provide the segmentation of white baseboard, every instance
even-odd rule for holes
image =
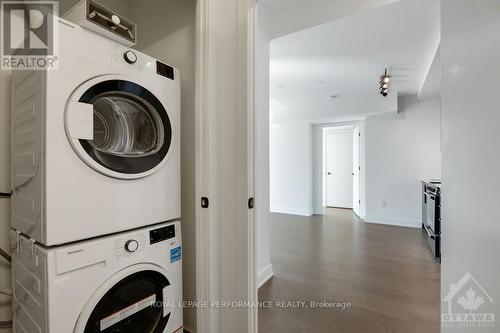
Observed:
[[[270,210],[271,212],[287,214],[305,216],[312,216],[313,214],[312,209],[299,209],[283,207],[271,207]]]
[[[381,217],[377,217],[365,216],[364,221],[368,223],[381,224],[399,226],[417,228],[421,228],[421,226],[422,222],[420,220],[402,219],[385,218]]]
[[[274,273],[273,274],[272,264],[271,264],[267,266],[262,270],[258,273],[257,280],[257,288],[259,288],[264,285],[267,281],[273,277]]]

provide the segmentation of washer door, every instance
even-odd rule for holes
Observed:
[[[158,333],[163,333],[171,317],[171,313],[163,302],[167,302],[170,286],[170,282],[165,275],[156,270],[142,270],[130,274],[121,279],[109,288],[101,297],[97,297],[91,304],[87,304],[86,312],[91,314],[79,318],[75,332],[94,333],[100,332],[109,333],[127,332]]]
[[[66,128],[67,134],[73,147],[83,161],[100,173],[117,178],[127,179],[144,177],[156,171],[166,159],[172,142],[172,126],[167,111],[164,106],[156,96],[143,86],[135,82],[121,79],[105,79],[100,78],[87,83],[78,89],[67,106],[66,113]]]

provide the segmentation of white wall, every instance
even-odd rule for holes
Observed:
[[[443,298],[449,291],[451,283],[456,283],[466,272],[470,272],[495,301],[491,304],[487,301],[475,313],[495,313],[496,328],[443,328],[444,333],[459,332],[498,332],[500,324],[500,263],[498,259],[500,252],[500,218],[498,212],[498,205],[500,201],[500,98],[500,67],[498,61],[500,57],[500,2],[496,0],[442,0],[442,26],[441,53],[442,75],[443,190],[442,219],[442,279],[441,286]],[[442,312],[446,312],[447,308],[443,305]]]
[[[177,0],[150,0],[146,2],[130,0],[128,6],[129,18],[138,25],[138,43],[135,48],[180,69],[181,81],[181,189],[182,211],[183,259],[183,294],[184,300],[196,300],[195,226],[195,206],[197,202],[195,198],[195,140],[195,45],[195,1]],[[184,326],[192,331],[196,329],[196,312],[194,308],[186,308],[184,312]]]
[[[271,124],[271,211],[303,215],[311,215],[311,210],[316,214],[323,214],[323,185],[322,181],[323,169],[323,128],[358,124],[360,128],[361,201],[360,216],[368,222],[420,227],[421,221],[421,179],[441,178],[440,125],[440,98],[418,100],[414,97],[404,97],[399,99],[399,113],[367,117],[364,121],[310,125],[302,122]],[[310,169],[311,165],[313,169],[311,178]],[[387,202],[384,208],[382,201]]]
[[[272,212],[276,212],[308,216],[313,214],[312,175],[312,125],[307,122],[286,122],[284,123],[272,123],[270,131],[270,207]]]
[[[441,174],[440,131],[440,99],[418,100],[414,97],[404,97],[399,99],[399,113],[395,115],[386,115],[367,117],[365,123],[366,165],[366,221],[373,222],[417,227],[421,227],[421,179],[440,178]],[[387,202],[384,208],[382,201]]]
[[[257,284],[259,287],[273,275],[270,253],[270,229],[269,224],[271,223],[270,206],[269,202],[270,194],[269,174],[270,174],[269,116],[269,49],[268,20],[266,9],[260,4],[257,7],[256,35],[255,46],[255,139],[255,212],[256,234],[256,262]]]

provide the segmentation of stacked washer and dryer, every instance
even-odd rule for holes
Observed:
[[[171,66],[64,19],[58,19],[60,39],[59,69],[47,71],[18,71],[12,75],[12,148],[11,177],[12,189],[13,317],[14,332],[74,333],[109,332],[176,332],[182,330],[182,309],[178,306],[182,296],[182,257],[180,217],[180,97],[179,71]]]

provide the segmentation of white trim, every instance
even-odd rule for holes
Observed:
[[[270,210],[271,212],[278,213],[295,215],[306,216],[311,216],[314,214],[313,213],[312,209],[300,209],[284,207],[271,207]]]
[[[257,289],[261,288],[264,284],[274,276],[272,264],[269,264],[269,265],[259,272],[257,279]]]
[[[196,34],[195,93],[195,156],[196,162],[195,169],[196,217],[195,221],[196,249],[196,300],[202,302],[211,300],[212,296],[211,287],[212,282],[211,259],[212,255],[210,239],[209,220],[209,210],[201,208],[199,201],[201,197],[208,196],[209,189],[208,184],[209,129],[208,100],[208,83],[209,69],[208,46],[209,36],[208,32],[209,22],[209,13],[208,0],[197,0],[196,5]],[[196,326],[198,332],[210,332],[215,320],[213,310],[196,307]]]
[[[398,219],[392,218],[376,217],[366,216],[364,220],[366,223],[380,224],[397,226],[408,227],[417,228],[421,228],[422,222],[423,221],[411,219]]]
[[[244,10],[246,26],[246,72],[244,75],[247,81],[246,111],[247,149],[247,187],[248,191],[245,199],[255,197],[255,67],[255,26],[257,18],[256,7],[256,0],[245,0],[246,6]],[[247,287],[248,300],[253,302],[258,300],[258,290],[256,272],[256,234],[255,209],[249,209],[247,205],[248,210],[247,237],[247,254],[248,258],[247,269],[248,282]],[[248,333],[258,333],[258,311],[254,307],[250,307],[247,315]]]

